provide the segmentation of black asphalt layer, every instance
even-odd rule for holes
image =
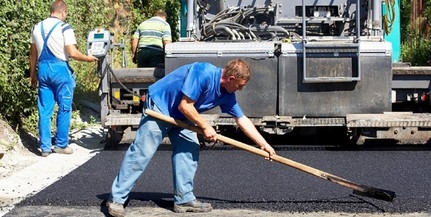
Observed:
[[[266,161],[261,157],[242,150],[222,149],[201,151],[199,167],[195,179],[195,193],[200,200],[212,203],[215,209],[232,209],[236,208],[294,212],[311,212],[326,211],[356,213],[400,213],[423,212],[431,213],[431,152],[430,148],[410,149],[369,149],[347,150],[320,148],[277,148],[278,154],[287,158],[346,179],[355,183],[396,192],[397,196],[393,203],[352,194],[352,190],[348,188],[275,162]],[[104,150],[86,163],[39,193],[23,201],[13,210],[4,216],[13,216],[17,214],[20,206],[100,206],[104,204],[109,195],[112,182],[117,173],[125,151],[126,150]],[[172,206],[171,152],[168,147],[158,151],[133,189],[127,206],[158,206],[167,208]]]

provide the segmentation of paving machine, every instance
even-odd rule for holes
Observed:
[[[206,61],[222,67],[231,59],[242,58],[250,63],[253,76],[243,90],[237,92],[237,98],[244,112],[264,135],[287,135],[297,132],[316,132],[322,129],[342,129],[349,142],[361,144],[378,139],[390,140],[398,144],[427,144],[431,137],[430,90],[430,73],[428,67],[404,67],[393,62],[393,44],[385,39],[383,27],[388,25],[382,10],[393,1],[369,0],[252,0],[188,0],[181,2],[186,9],[183,13],[181,37],[179,41],[167,45],[165,49],[165,66],[155,68],[112,68],[109,63],[109,53],[100,55],[98,71],[101,79],[100,91],[101,97],[101,122],[108,130],[108,139],[113,143],[118,141],[126,128],[132,128],[138,125],[142,111],[142,103],[148,86],[179,66],[198,61]],[[233,119],[216,108],[202,115],[220,132],[233,132],[237,130]],[[89,46],[98,38],[90,33],[88,41]],[[103,45],[113,47],[106,40]]]

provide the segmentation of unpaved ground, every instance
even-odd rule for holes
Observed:
[[[63,155],[54,153],[46,157],[41,157],[40,152],[37,146],[37,139],[29,135],[22,135],[23,140],[19,140],[19,142],[12,150],[4,151],[4,155],[0,162],[0,216],[2,216],[12,209],[14,205],[26,198],[35,194],[67,174],[87,161],[102,150],[103,146],[101,142],[103,132],[101,127],[97,126],[92,126],[85,130],[73,132],[71,134],[70,146],[75,152],[71,155]],[[2,137],[7,134],[2,134]]]
[[[242,210],[238,209],[234,210],[222,210],[216,209],[208,213],[174,213],[169,210],[157,207],[136,207],[132,208],[126,209],[126,217],[140,217],[144,216],[153,217],[428,217],[431,215],[422,213],[400,214],[389,214],[347,213],[320,212],[310,213],[298,213],[274,212],[258,210]],[[101,210],[100,206],[84,207],[57,207],[53,208],[48,206],[40,206],[36,207],[28,206],[20,209],[19,217],[50,216],[64,216],[95,217],[99,216],[102,217],[106,216]]]
[[[24,131],[19,131],[18,133],[5,122],[0,119],[0,180],[4,179],[17,172],[41,160],[40,151],[38,144],[38,140],[36,136]],[[83,107],[80,111],[80,117],[72,120],[73,122],[82,123],[82,125],[87,126],[89,130],[71,130],[70,139],[71,145],[78,145],[82,147],[90,146],[93,147],[101,147],[102,144],[84,144],[82,140],[88,136],[89,131],[94,134],[95,132],[98,141],[101,141],[103,132],[100,125],[94,125],[87,124],[91,118],[97,119],[98,114],[97,111],[97,104],[91,103],[86,103],[95,108]]]
[[[37,142],[35,138],[30,135],[24,135],[27,139],[27,143],[28,147],[24,146],[21,139],[18,134],[15,133],[9,125],[4,122],[0,120],[0,152],[2,156],[0,160],[0,179],[6,178],[12,174],[13,172],[18,171],[35,162],[39,158],[35,152],[37,152]]]

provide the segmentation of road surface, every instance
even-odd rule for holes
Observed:
[[[350,150],[312,146],[290,146],[283,148],[277,147],[278,154],[290,159],[363,185],[395,191],[398,195],[394,202],[388,202],[351,194],[353,190],[275,162],[266,161],[261,157],[242,150],[222,149],[201,151],[199,167],[195,180],[195,193],[201,201],[213,203],[214,210],[208,214],[185,214],[190,216],[329,216],[422,216],[431,216],[431,167],[431,153],[429,147],[413,148],[406,147],[400,148],[378,147]],[[106,216],[105,204],[110,192],[110,186],[118,170],[128,143],[116,150],[105,150],[96,155],[87,162],[40,192],[22,201],[4,216]],[[171,211],[172,201],[172,183],[170,161],[170,145],[162,145],[133,190],[126,208],[128,216],[182,216]]]

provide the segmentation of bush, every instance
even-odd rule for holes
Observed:
[[[3,0],[0,3],[0,93],[0,117],[5,119],[11,123],[18,124],[21,118],[36,112],[36,91],[29,86],[28,71],[29,42],[30,34],[33,25],[39,20],[47,16],[46,8],[48,8],[48,4],[42,0],[25,1]]]
[[[15,126],[22,126],[31,131],[37,130],[37,90],[30,87],[29,76],[29,60],[30,46],[29,41],[32,29],[35,24],[49,16],[49,8],[52,1],[38,0],[17,1],[13,0],[1,0],[0,5],[0,117]],[[174,33],[176,28],[179,14],[179,1],[173,0],[144,0],[140,1],[134,0],[117,1],[109,0],[67,0],[69,12],[67,22],[73,27],[78,43],[79,50],[85,53],[87,33],[97,27],[102,27],[114,33],[114,43],[125,40],[127,51],[130,57],[130,44],[131,34],[140,22],[152,15],[154,11],[164,7],[170,16],[170,23]],[[90,94],[97,95],[99,80],[96,70],[97,65],[70,60],[71,65],[75,70],[77,78],[77,86],[75,92],[75,99]],[[121,62],[121,55],[114,54],[114,67],[119,66]],[[128,66],[133,67],[130,58]],[[123,36],[124,32],[129,33]]]
[[[411,5],[411,1],[407,0],[401,0],[400,9],[403,13],[399,15],[401,18],[401,58],[403,62],[410,62],[414,66],[424,66],[429,65],[429,61],[431,56],[431,41],[429,33],[430,32],[429,28],[430,24],[429,21],[431,18],[431,1],[429,0],[425,1],[424,10],[422,14],[415,20],[411,23]]]
[[[428,61],[430,60],[431,40],[428,38],[420,34],[416,34],[418,35],[413,35],[408,39],[404,40],[401,45],[401,57],[404,63],[405,62],[410,62],[412,66],[424,66],[429,65]]]
[[[13,125],[22,126],[22,124],[35,125],[26,127],[29,129],[33,129],[37,127],[37,90],[30,87],[29,76],[29,60],[30,46],[29,42],[32,29],[35,24],[49,16],[49,8],[52,1],[38,0],[21,1],[7,0],[2,0],[0,3],[0,93],[0,118],[4,119]],[[110,8],[106,6],[103,0],[92,1],[80,0],[68,1],[69,13],[68,21],[74,28],[79,45],[80,50],[84,53],[87,32],[97,26],[104,26],[108,22],[105,17],[109,12]],[[78,73],[77,78],[79,89],[83,83],[84,90],[88,87],[97,87],[98,80],[97,76],[94,76],[95,66],[71,61],[71,65],[75,68]],[[88,79],[91,70],[94,79]],[[100,13],[94,13],[94,11],[100,11]]]

